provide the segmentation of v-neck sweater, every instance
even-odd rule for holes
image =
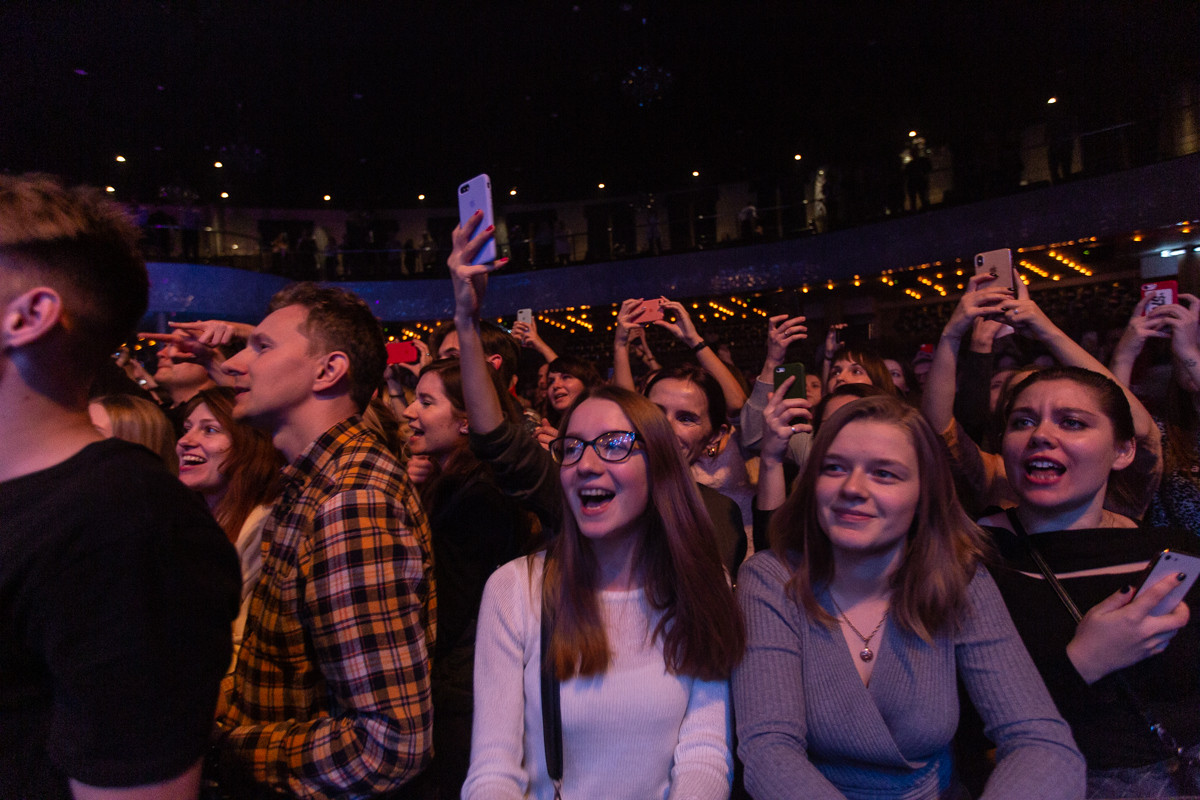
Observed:
[[[969,586],[969,607],[956,633],[936,636],[931,644],[889,622],[877,642],[875,667],[868,687],[863,684],[840,629],[810,618],[784,588],[794,573],[771,551],[751,557],[741,568],[737,597],[747,626],[748,652],[733,676],[733,695],[747,790],[758,800],[774,798],[939,798],[953,789],[955,780],[951,743],[960,717],[956,678],[961,678],[997,747],[997,764],[984,798],[1070,798],[1083,796],[1085,765],[1066,724],[1058,713],[1012,623],[991,575],[981,566]],[[827,592],[819,598],[823,608],[835,614]]]

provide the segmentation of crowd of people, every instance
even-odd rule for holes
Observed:
[[[758,373],[748,379],[699,333],[683,303],[629,298],[617,311],[611,365],[550,348],[530,321],[507,328],[482,320],[489,276],[506,262],[475,263],[495,232],[476,215],[455,230],[448,267],[456,314],[416,346],[416,363],[390,363],[381,326],[362,299],[340,288],[297,282],[278,292],[258,325],[207,319],[145,336],[159,345],[152,375],[123,346],[148,308],[148,283],[135,226],[103,193],[35,175],[0,178],[0,797],[4,798],[711,798],[1173,797],[1200,794],[1200,633],[1186,571],[1143,583],[1144,569],[1163,551],[1194,553],[1200,504],[1200,298],[1135,310],[1107,366],[1053,323],[1023,289],[996,288],[993,275],[974,276],[932,350],[909,360],[827,330],[814,363],[788,361],[811,335],[804,316],[771,316]],[[661,364],[649,348],[649,327],[673,337],[687,357]],[[535,385],[518,379],[523,348],[545,360]],[[1165,385],[1139,376],[1167,369]]]

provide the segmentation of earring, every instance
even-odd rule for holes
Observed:
[[[711,458],[717,456],[717,448],[715,444],[712,444],[707,447],[705,451],[706,455]]]

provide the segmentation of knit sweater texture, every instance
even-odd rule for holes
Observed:
[[[597,798],[661,798],[665,800],[723,800],[729,796],[732,765],[727,681],[708,682],[669,674],[664,663],[661,638],[650,641],[659,613],[651,609],[642,589],[600,593],[601,612],[611,655],[609,668],[601,675],[562,681],[561,689],[564,765],[562,796],[571,800]],[[532,577],[525,557],[508,563],[493,574],[485,589],[477,632],[475,676],[475,708],[471,765],[462,798],[496,800],[523,798],[553,799],[554,788],[546,772],[540,689],[541,556],[536,557]]]

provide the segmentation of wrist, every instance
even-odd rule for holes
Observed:
[[[957,347],[961,344],[964,332],[955,330],[948,326],[941,332],[940,341],[944,341]]]
[[[693,334],[691,335],[685,335],[681,337],[682,342],[694,351],[701,348],[698,346],[705,341],[699,334]]]
[[[1082,679],[1089,685],[1095,683],[1099,678],[1103,677],[1103,673],[1099,673],[1090,667],[1089,660],[1083,652],[1077,640],[1073,638],[1066,647],[1066,653],[1068,658]]]

